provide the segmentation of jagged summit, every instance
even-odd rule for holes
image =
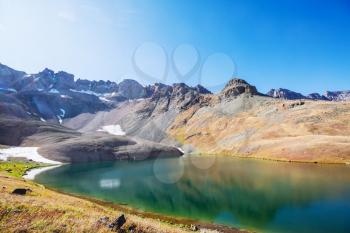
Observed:
[[[212,94],[212,92],[207,89],[203,86],[199,84],[198,85],[194,87],[199,93],[204,94]]]
[[[236,78],[234,78],[228,82],[224,88],[220,93],[220,96],[226,98],[234,97],[242,94],[259,95],[260,95],[255,86],[250,85],[249,83],[242,79]]]

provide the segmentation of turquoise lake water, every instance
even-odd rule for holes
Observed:
[[[66,165],[47,171],[38,175],[35,180],[40,183],[66,192],[85,195],[120,204],[125,204],[138,209],[177,217],[181,217],[203,221],[216,223],[263,232],[335,233],[350,232],[350,166],[289,163],[207,156],[205,157],[190,157],[141,161],[124,161]]]

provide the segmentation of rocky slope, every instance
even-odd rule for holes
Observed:
[[[170,140],[166,131],[178,114],[194,105],[204,103],[208,92],[206,89],[196,87],[192,88],[183,83],[175,84],[171,86],[158,83],[146,87],[146,92],[149,97],[145,99],[124,102],[118,105],[115,109],[108,111],[101,111],[95,114],[86,113],[67,120],[64,124],[67,127],[75,129],[81,132],[94,132],[104,126],[109,125],[120,125],[127,135],[134,136],[145,139],[158,142]]]
[[[61,162],[68,163],[121,160],[125,159],[130,160],[142,160],[147,158],[164,157],[172,157],[181,156],[182,154],[177,148],[161,144],[143,140],[130,138],[125,136],[113,136],[103,132],[96,132],[89,134],[82,133],[61,126],[39,121],[0,117],[0,144],[4,145],[15,146],[40,147],[39,151],[41,155],[48,159]]]
[[[196,148],[198,153],[221,154],[277,160],[292,161],[327,162],[350,163],[350,102],[335,102],[304,100],[290,101],[275,99],[268,97],[244,93],[233,99],[224,99],[214,104],[202,107],[195,106],[179,114],[174,123],[168,128],[168,133],[184,145],[188,144]],[[212,96],[212,102],[218,96]]]

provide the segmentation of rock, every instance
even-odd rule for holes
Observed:
[[[283,99],[292,100],[302,99],[306,99],[308,98],[299,93],[292,91],[291,91],[287,89],[280,88],[276,89],[271,89],[266,95],[270,96],[270,97]]]
[[[191,223],[190,230],[193,231],[198,231],[199,229],[196,225],[192,224]]]
[[[105,216],[103,217],[101,217],[98,221],[98,223],[105,225],[107,225],[107,224],[109,221],[110,220],[109,217]]]
[[[126,222],[126,220],[124,214],[120,216],[117,219],[109,225],[109,228],[113,230],[119,230]]]
[[[230,80],[223,90],[220,93],[220,97],[223,98],[228,98],[237,96],[243,94],[257,95],[261,94],[257,91],[256,87],[251,85],[244,80],[236,78],[231,80]]]
[[[32,192],[32,190],[27,188],[19,188],[15,189],[12,193],[12,194],[21,195],[26,195],[28,191],[29,192]]]
[[[26,229],[20,229],[15,232],[17,233],[28,233],[30,232]]]
[[[132,233],[136,232],[136,230],[137,226],[135,224],[131,224],[128,228],[128,232]]]

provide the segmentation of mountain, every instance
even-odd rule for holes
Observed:
[[[329,100],[326,96],[322,95],[318,94],[320,93],[313,93],[309,94],[306,98],[308,99],[317,100],[329,101],[330,99]]]
[[[46,68],[37,74],[28,75],[24,72],[14,70],[4,65],[0,65],[0,144],[12,146],[31,146],[40,147],[39,152],[46,158],[62,162],[73,162],[106,161],[124,159],[138,160],[148,158],[181,156],[182,152],[175,147],[127,136],[116,136],[98,130],[88,133],[84,133],[61,126],[66,119],[80,115],[84,113],[95,114],[100,111],[106,111],[110,110],[120,103],[118,99],[108,100],[109,97],[113,98],[118,95],[122,97],[120,101],[141,97],[145,97],[145,89],[135,81],[125,80],[119,85],[113,82],[105,81],[74,80],[74,76],[65,72],[55,72]],[[143,92],[142,96],[136,96],[135,93],[141,93]]]
[[[265,95],[275,98],[277,98],[289,100],[308,99],[314,100],[329,101],[349,101],[350,99],[350,91],[326,91],[324,95],[322,95],[318,93],[312,93],[306,96],[305,96],[301,94],[287,89],[280,88],[278,89],[272,89]]]
[[[350,91],[327,91],[324,96],[329,100],[334,101],[349,101],[350,99]]]
[[[237,156],[289,161],[328,162],[350,163],[350,102],[346,102],[349,92],[328,92],[324,95],[314,93],[307,96],[284,89],[273,90],[266,95],[260,93],[256,87],[241,79],[237,78],[230,80],[220,93],[214,95],[201,86],[191,87],[183,83],[168,85],[160,83],[144,86],[130,79],[117,83],[109,81],[74,80],[74,76],[64,72],[55,73],[48,68],[37,74],[29,75],[23,72],[14,70],[5,66],[1,66],[3,78],[1,83],[0,106],[0,144],[15,145],[43,145],[39,150],[47,156],[51,155],[63,161],[86,161],[86,155],[93,160],[110,160],[118,158],[140,158],[145,155],[164,156],[166,152],[173,156],[182,155],[175,147],[180,147],[187,153],[223,154]],[[125,132],[126,136],[115,136],[104,133],[108,127],[116,127]],[[157,148],[153,154],[151,147]],[[80,156],[72,157],[75,153]]]
[[[226,98],[235,97],[242,94],[259,95],[261,94],[257,91],[256,87],[251,85],[244,80],[236,78],[229,81],[224,88],[220,93],[220,95],[222,98]]]
[[[113,109],[108,111],[101,111],[94,114],[83,114],[67,120],[64,124],[67,127],[75,129],[81,132],[93,132],[106,125],[120,125],[127,134],[136,137],[158,142],[164,142],[168,143],[170,139],[166,133],[167,128],[169,127],[179,113],[184,111],[196,105],[199,105],[205,102],[205,97],[211,94],[202,94],[208,91],[194,87],[190,87],[183,83],[179,83],[171,85],[156,83],[145,88],[147,98],[139,100],[123,102]]]
[[[292,91],[291,91],[287,89],[280,88],[278,89],[271,89],[266,95],[270,96],[274,98],[286,99],[289,100],[305,99],[308,98],[299,93]]]
[[[330,163],[350,163],[350,102],[317,101],[309,100],[291,100],[277,99],[259,95],[253,95],[241,92],[236,98],[220,99],[222,94],[210,96],[208,101],[210,104],[202,107],[198,106],[193,106],[185,111],[178,114],[174,121],[167,129],[167,134],[174,139],[182,143],[182,148],[189,148],[196,153],[238,156],[246,158],[257,158],[284,161],[296,161]]]
[[[118,84],[110,81],[93,81],[81,79],[74,80],[74,75],[61,71],[56,73],[47,68],[37,74],[27,74],[21,71],[17,71],[2,64],[0,66],[0,98],[6,100],[1,102],[0,107],[3,111],[18,117],[41,119],[43,121],[47,121],[61,123],[67,118],[71,118],[83,113],[95,113],[99,111],[112,109],[117,104],[123,101],[154,97],[159,94],[159,85],[157,84],[145,87],[134,80],[126,79]],[[184,91],[189,91],[199,93],[211,93],[202,86],[198,86],[194,88],[188,88]],[[161,87],[172,91],[172,86],[165,85]]]

